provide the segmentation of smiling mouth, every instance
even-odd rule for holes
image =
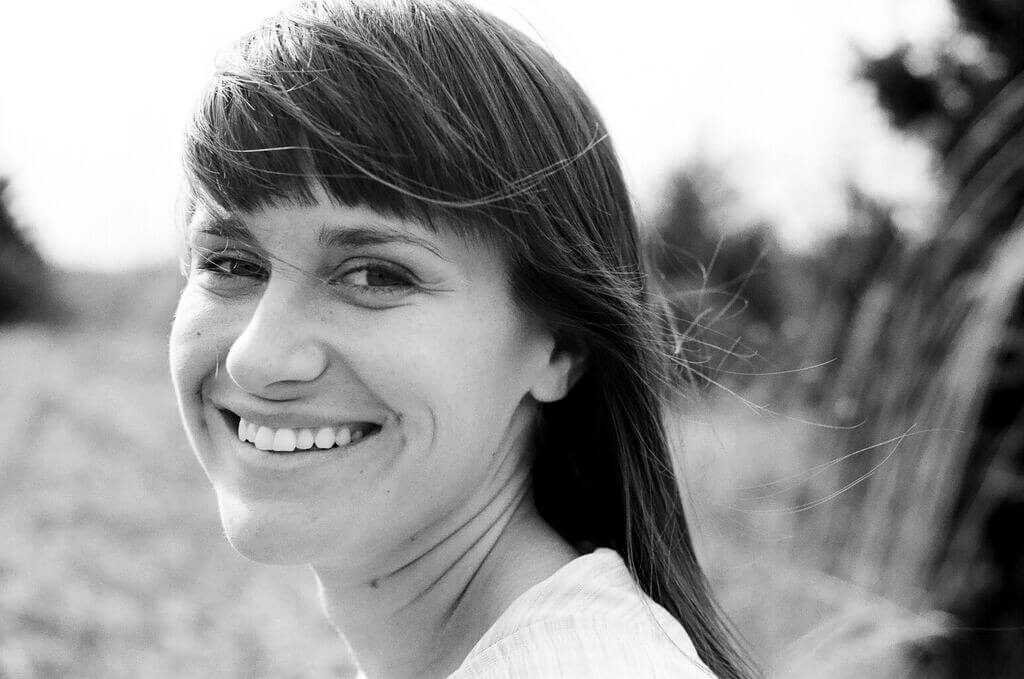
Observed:
[[[324,452],[349,448],[379,433],[382,427],[378,424],[369,422],[355,422],[329,427],[318,427],[275,428],[250,422],[230,411],[218,410],[231,430],[237,432],[238,440],[264,452],[282,454],[308,452],[306,451]]]

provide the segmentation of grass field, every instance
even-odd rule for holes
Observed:
[[[253,565],[234,553],[221,535],[214,498],[180,431],[166,364],[166,336],[174,294],[174,276],[135,279],[73,280],[64,284],[81,320],[63,328],[24,327],[0,331],[0,428],[5,440],[0,464],[0,677],[15,679],[46,677],[311,677],[348,677],[354,672],[344,648],[321,614],[307,570]],[[696,404],[680,421],[687,455],[680,462],[693,508],[696,537],[723,600],[758,655],[782,677],[899,677],[901,641],[937,634],[941,621],[919,617],[815,571],[805,553],[822,547],[806,543],[805,514],[791,509],[820,490],[801,476],[817,462],[809,452],[810,426],[753,412],[736,397],[719,398]]]
[[[180,430],[167,369],[166,345],[175,281],[174,275],[129,279],[75,278],[66,282],[69,302],[82,319],[63,329],[27,328],[0,331],[0,427],[5,439],[0,466],[0,677],[15,679],[43,677],[346,677],[353,672],[346,653],[319,611],[311,578],[304,568],[273,568],[251,564],[233,552],[222,536],[213,495]]]

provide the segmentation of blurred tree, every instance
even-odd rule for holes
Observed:
[[[29,319],[42,319],[51,317],[55,312],[49,269],[39,254],[23,236],[7,206],[6,193],[8,186],[7,180],[0,177],[0,323]]]
[[[739,198],[725,179],[721,170],[704,160],[696,160],[676,171],[669,180],[662,211],[653,222],[652,259],[665,284],[678,325],[684,333],[683,353],[702,377],[718,380],[737,360],[752,360],[771,339],[784,316],[779,286],[773,270],[778,251],[772,227],[765,221],[739,225],[734,215]],[[740,372],[753,371],[750,365]]]
[[[1024,4],[1018,0],[949,0],[959,22],[959,30],[938,43],[927,47],[902,44],[887,55],[863,59],[861,76],[874,86],[880,104],[890,115],[895,126],[902,130],[924,132],[943,155],[950,152],[1002,89],[1024,70]]]
[[[959,23],[956,30],[934,45],[901,45],[885,56],[863,59],[860,76],[874,87],[878,101],[897,128],[925,139],[937,152],[950,195],[947,213],[936,226],[937,233],[972,243],[972,247],[953,252],[940,279],[947,280],[958,273],[975,268],[988,256],[988,248],[1012,227],[1024,202],[1024,166],[1013,159],[1024,154],[1024,2],[1017,0],[949,0]]]
[[[889,54],[863,60],[861,76],[874,87],[880,104],[897,128],[927,140],[940,160],[947,196],[930,238],[919,247],[890,258],[864,296],[876,301],[877,313],[858,313],[850,322],[842,369],[830,400],[850,400],[860,405],[857,417],[868,423],[831,444],[855,451],[891,436],[895,427],[914,423],[951,427],[959,418],[961,435],[902,447],[903,466],[890,470],[889,486],[900,489],[886,522],[862,541],[891,560],[879,566],[893,589],[900,583],[933,592],[934,604],[958,614],[965,631],[956,636],[945,670],[949,676],[1017,677],[1024,662],[1024,543],[1010,527],[1024,519],[1024,351],[1024,267],[1020,266],[1024,239],[1024,3],[1019,0],[950,0],[958,22],[954,32],[933,45],[901,45]],[[905,499],[927,487],[927,503],[915,507]],[[931,460],[943,459],[943,474],[925,475]],[[927,534],[908,541],[926,516]]]
[[[792,314],[805,314],[807,318],[801,318],[803,331],[800,335],[787,337],[787,341],[801,346],[800,364],[815,365],[848,353],[851,337],[848,331],[851,323],[862,311],[868,291],[880,282],[890,280],[893,268],[905,250],[904,239],[895,218],[894,207],[870,195],[851,182],[846,188],[846,226],[824,240],[808,255],[802,258],[801,267],[790,267],[796,279],[792,284],[806,287],[803,304],[792,306]],[[829,367],[794,375],[803,385],[800,398],[811,403],[818,403],[836,380],[841,365],[833,363]],[[845,420],[845,413],[836,411],[830,414]]]
[[[850,318],[864,290],[881,275],[886,275],[885,263],[898,255],[902,248],[902,237],[894,216],[894,208],[869,195],[855,185],[849,184],[846,190],[848,223],[846,228],[824,242],[821,248],[820,264],[825,268],[821,273],[833,285],[839,289],[835,296],[841,299],[843,310],[843,318]]]

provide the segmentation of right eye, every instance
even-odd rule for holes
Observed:
[[[262,264],[257,261],[233,254],[221,253],[193,253],[194,270],[203,276],[204,282],[212,287],[221,288],[239,288],[261,281],[267,277],[267,273]]]

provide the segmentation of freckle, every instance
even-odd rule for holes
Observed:
[[[371,588],[376,589],[378,589],[380,584],[378,579],[373,579],[370,583]]]

